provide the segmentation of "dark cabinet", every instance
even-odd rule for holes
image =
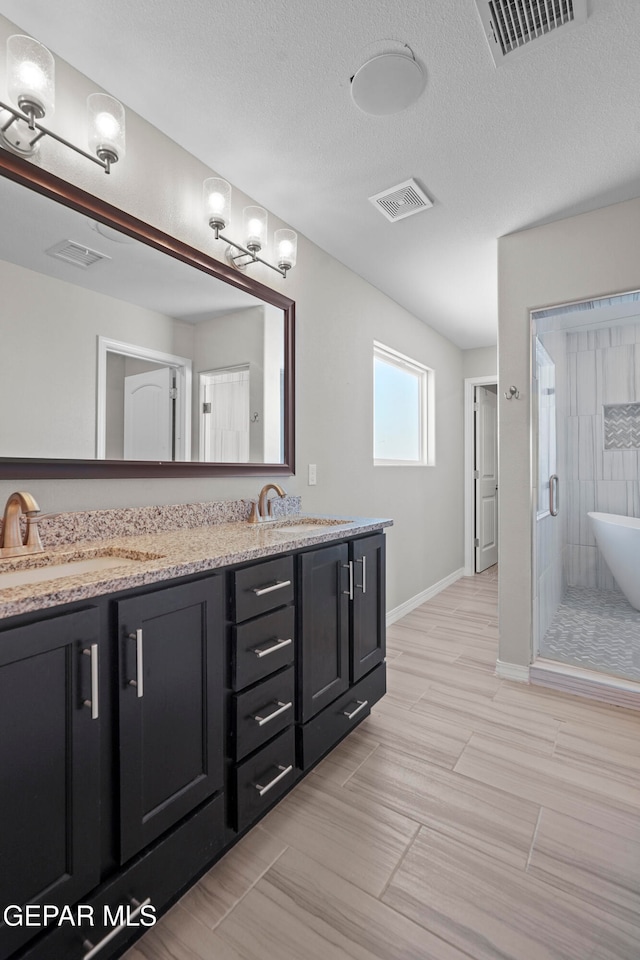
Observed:
[[[385,541],[383,533],[373,536],[354,540],[351,544],[351,553],[350,560],[353,565],[353,601],[351,607],[352,622],[351,627],[351,678],[354,683],[364,676],[375,666],[383,661],[385,656],[385,623],[386,613],[385,590]]]
[[[97,609],[89,608],[0,632],[0,769],[2,773],[0,792],[0,897],[1,906],[45,903],[60,906],[76,902],[100,880],[99,814],[100,734],[99,618]],[[7,957],[35,933],[31,927],[5,925],[0,914],[0,956]]]
[[[383,664],[385,653],[385,542],[382,533],[323,548],[299,555],[300,593],[298,600],[298,611],[300,658],[298,664],[299,691],[297,756],[300,769],[307,770],[368,714],[371,707],[385,693],[385,670]]]
[[[349,687],[349,609],[350,575],[348,545],[344,543],[310,551],[299,556],[300,593],[298,599],[298,614],[300,654],[298,669],[300,701],[298,705],[298,719],[304,723],[330,703]]]
[[[37,621],[31,616],[0,625],[0,836],[0,960],[81,960],[89,951],[106,960],[120,954],[140,929],[114,927],[109,919],[150,905],[159,912],[295,784],[298,779],[364,718],[385,690],[384,643],[384,536],[376,534],[296,552],[73,605]],[[44,903],[59,906],[83,904],[95,911],[95,927],[1,925],[4,906]]]
[[[223,650],[223,578],[215,577],[168,588],[117,602],[120,657],[119,702],[120,788],[120,861],[126,861],[208,797],[223,788],[224,769],[223,754]]]

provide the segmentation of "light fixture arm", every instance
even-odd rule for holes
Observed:
[[[23,112],[5,103],[0,100],[0,109],[8,112],[13,116],[0,129],[0,133],[4,133],[15,121],[22,121],[27,124],[29,129],[38,131],[37,135],[29,142],[32,148],[42,137],[48,136],[102,167],[106,174],[110,173],[111,165],[118,159],[114,152],[107,150],[100,150],[97,155],[91,154],[37,122],[33,111]]]
[[[211,226],[214,231],[214,235],[216,240],[220,239],[229,244],[230,247],[240,251],[239,256],[230,256],[234,262],[245,256],[250,258],[247,262],[239,265],[243,267],[255,262],[259,262],[279,273],[282,277],[286,279],[288,269],[291,268],[287,265],[274,265],[254,252],[224,235],[216,224],[212,222]]]

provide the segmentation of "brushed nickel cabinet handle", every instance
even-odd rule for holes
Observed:
[[[143,686],[143,668],[144,664],[143,655],[143,632],[141,628],[132,633],[128,634],[128,638],[136,643],[136,680],[128,680],[128,684],[137,688],[137,697],[142,698],[144,693]]]
[[[351,720],[368,705],[368,700],[360,701],[356,700],[357,705],[356,709],[351,712],[347,710],[344,711],[343,714],[347,719]]]
[[[281,639],[277,638],[274,638],[270,641],[268,646],[263,645],[253,648],[253,652],[258,658],[262,658],[292,644],[292,638]]]
[[[254,715],[253,718],[258,724],[261,727],[283,713],[288,710],[293,706],[292,702],[285,702],[277,700],[275,702],[278,708],[267,716]]]
[[[363,594],[366,594],[366,556],[364,556],[356,560],[356,562],[362,564],[362,583],[359,588],[361,589]]]
[[[266,585],[262,587],[254,587],[252,589],[256,597],[259,597],[284,588],[291,585],[291,580],[286,580],[282,581],[277,581],[271,584]]]
[[[258,783],[254,783],[255,788],[261,797],[263,796],[292,771],[293,765],[284,766],[279,764],[278,763],[277,768],[280,772],[275,778],[265,785]]]
[[[341,591],[348,596],[350,601],[353,601],[354,597],[354,574],[353,561],[349,560],[347,564],[342,564],[342,568],[348,569],[349,573],[349,585],[348,590]]]
[[[91,715],[92,719],[99,719],[99,674],[98,651],[98,643],[93,643],[89,647],[82,650],[82,654],[91,658],[91,699],[87,699],[83,700],[83,705],[91,708]]]
[[[85,939],[82,945],[88,951],[83,955],[82,960],[91,960],[113,939],[124,930],[129,928],[131,921],[135,919],[142,911],[147,906],[151,903],[151,898],[147,897],[144,901],[140,902],[132,898],[130,902],[135,908],[122,923],[115,927],[101,940],[95,946],[90,940]]]

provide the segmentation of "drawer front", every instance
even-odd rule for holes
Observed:
[[[365,717],[369,714],[371,706],[379,700],[386,691],[386,664],[382,663],[315,717],[298,729],[298,764],[302,770],[307,770],[331,749]]]
[[[294,591],[293,558],[288,556],[257,564],[235,571],[233,575],[232,608],[232,619],[242,621],[255,617],[293,601]]]
[[[266,677],[294,661],[295,629],[295,611],[293,606],[288,606],[233,628],[231,683],[233,690],[240,690]]]
[[[284,793],[288,790],[298,776],[295,766],[295,743],[294,730],[291,726],[260,751],[237,767],[235,771],[236,825],[237,830],[241,831],[259,817]]]
[[[281,673],[269,678],[250,690],[233,697],[232,708],[232,735],[234,739],[235,755],[236,760],[240,760],[261,746],[292,723],[294,718],[294,669],[290,667]]]
[[[125,945],[151,925],[154,914],[159,915],[168,902],[219,854],[225,844],[226,836],[224,821],[224,796],[220,795],[202,807],[178,828],[156,843],[118,876],[98,888],[96,893],[82,902],[93,912],[93,926],[86,922],[78,926],[67,923],[53,928],[48,935],[40,939],[22,956],[20,960],[50,960],[63,957],[67,960],[82,960],[91,949],[85,939],[96,946],[105,941],[95,960],[106,960],[121,953]],[[136,908],[148,899],[150,903],[140,911]]]

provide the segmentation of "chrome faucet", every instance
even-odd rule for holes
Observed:
[[[6,502],[0,539],[0,557],[10,557],[41,552],[44,548],[40,539],[37,523],[40,509],[34,497],[30,493],[17,491],[11,494]],[[20,518],[23,514],[27,520],[26,532],[23,540],[20,524]]]
[[[255,501],[248,522],[256,523],[272,518],[272,508],[271,501],[268,497],[269,490],[273,490],[280,497],[284,497],[287,495],[285,490],[277,484],[273,483],[269,483],[264,486],[260,492],[257,507]]]

